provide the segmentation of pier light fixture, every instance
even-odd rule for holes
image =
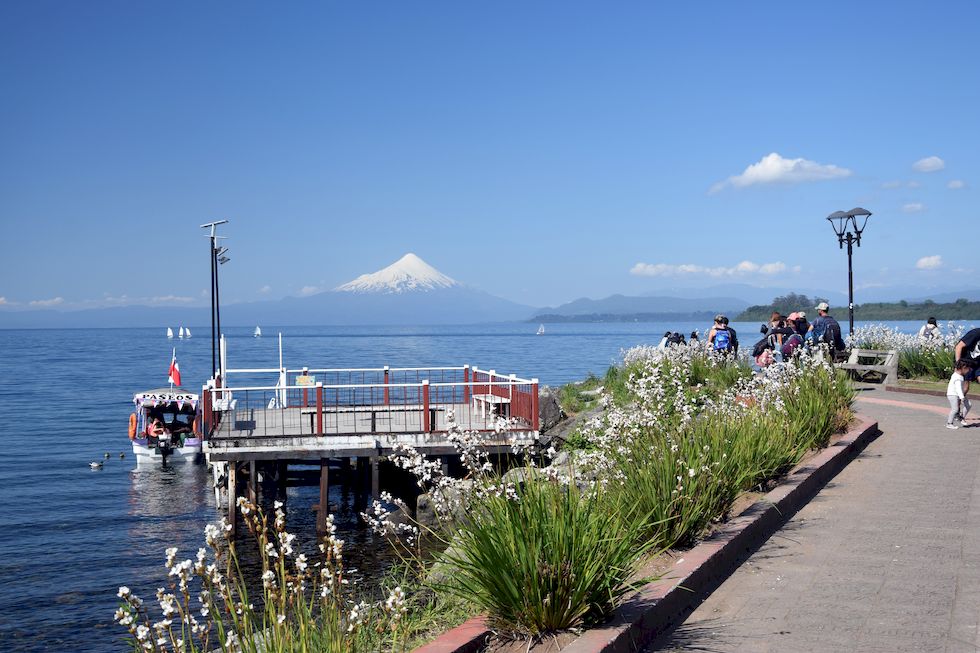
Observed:
[[[866,228],[868,219],[873,213],[861,207],[856,207],[848,211],[836,211],[825,218],[830,222],[838,241],[840,250],[847,244],[848,266],[849,327],[851,336],[854,330],[853,268],[852,264],[853,250],[854,245],[860,246],[862,234]]]
[[[221,220],[199,225],[203,228],[210,230],[209,237],[210,250],[209,255],[211,270],[211,324],[212,346],[212,379],[216,379],[218,370],[221,369],[218,348],[218,341],[221,332],[220,325],[220,307],[218,281],[218,266],[227,262],[231,259],[224,255],[228,252],[228,247],[219,247],[217,241],[224,238],[217,236],[217,225],[228,224],[228,220]]]

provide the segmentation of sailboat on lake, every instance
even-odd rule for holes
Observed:
[[[543,324],[541,324],[538,329],[536,333],[536,335],[544,335],[545,333],[545,328]]]
[[[261,330],[259,326],[256,326],[253,335],[253,337],[257,338],[262,336],[262,334]]]
[[[174,335],[174,334],[173,330],[169,327],[167,329],[167,338],[169,339],[173,339]]]

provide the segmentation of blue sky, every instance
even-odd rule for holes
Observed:
[[[222,268],[222,300],[247,301],[328,289],[413,251],[446,274],[509,299],[538,306],[614,293],[677,292],[729,282],[779,287],[846,289],[846,261],[824,216],[859,205],[875,212],[854,262],[858,293],[873,287],[975,288],[980,153],[976,118],[980,113],[980,3],[522,3],[221,3],[33,2],[0,3],[0,225],[0,308],[207,301],[208,249],[198,224],[227,217],[232,262]]]

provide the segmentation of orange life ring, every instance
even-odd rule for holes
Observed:
[[[137,428],[137,417],[135,413],[132,413],[129,418],[129,422],[128,435],[131,440],[135,439]]]

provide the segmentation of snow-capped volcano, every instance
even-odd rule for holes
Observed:
[[[336,291],[356,293],[370,293],[397,294],[409,292],[424,292],[462,286],[458,282],[435,269],[413,253],[408,253],[394,263],[376,272],[362,275],[349,282],[337,287]]]

